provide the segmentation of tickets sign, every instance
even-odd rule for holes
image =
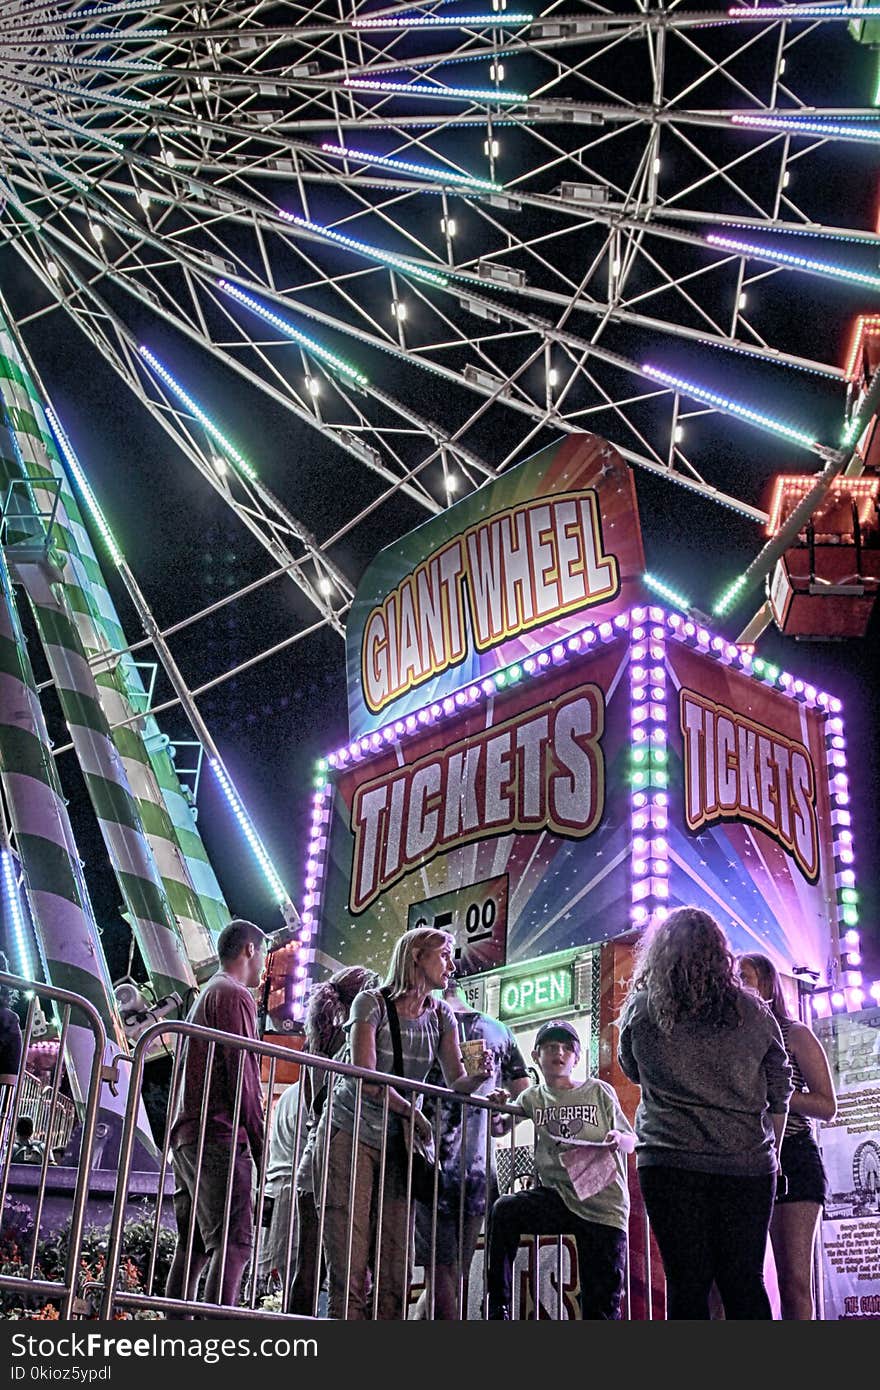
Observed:
[[[630,799],[625,780],[629,741],[628,640],[615,636],[569,669],[550,669],[517,683],[435,725],[418,725],[408,737],[334,773],[320,919],[321,952],[326,966],[356,962],[384,970],[396,938],[422,921],[453,933],[461,976],[603,939],[617,931],[628,918]]]
[[[676,643],[668,648],[669,823],[666,835],[669,859],[669,906],[697,903],[723,922],[736,951],[757,950],[769,955],[781,971],[804,965],[824,973],[834,949],[837,919],[832,816],[829,802],[828,755],[823,712],[763,684],[712,655]]]
[[[365,573],[352,607],[346,636],[351,737],[369,732],[500,668],[630,602],[644,564],[633,483],[628,467],[610,445],[594,435],[572,436],[511,470],[381,553]]]

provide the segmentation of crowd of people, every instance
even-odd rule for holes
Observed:
[[[707,913],[689,906],[670,913],[641,938],[619,1026],[619,1067],[642,1091],[632,1126],[610,1084],[590,1075],[576,1076],[582,1057],[578,1031],[564,1018],[542,1023],[533,1044],[534,1080],[507,1026],[468,1007],[454,984],[453,939],[425,926],[405,933],[395,945],[385,981],[357,966],[340,971],[313,990],[306,1022],[306,1050],[334,1065],[307,1068],[274,1106],[266,1165],[259,1063],[253,990],[262,969],[267,940],[255,924],[234,920],[219,937],[220,968],[195,1004],[190,1020],[247,1040],[236,1049],[193,1036],[188,1041],[171,1134],[178,1241],[166,1295],[194,1301],[204,1273],[204,1301],[235,1305],[253,1245],[254,1191],[264,1224],[256,1276],[279,1283],[289,1314],[355,1319],[407,1317],[413,1262],[431,1271],[413,1316],[452,1319],[464,1316],[463,1290],[484,1225],[488,1259],[486,1317],[505,1320],[512,1315],[512,1270],[522,1234],[570,1234],[577,1248],[582,1317],[614,1320],[622,1315],[630,1200],[626,1157],[634,1151],[638,1182],[665,1270],[667,1318],[708,1319],[719,1300],[727,1319],[771,1318],[763,1271],[768,1235],[773,1245],[783,1318],[813,1318],[812,1253],[826,1185],[812,1122],[833,1118],[836,1101],[827,1060],[810,1028],[788,1016],[778,975],[768,957],[752,954],[735,959],[722,927]],[[492,1142],[521,1117],[535,1125],[534,1177],[529,1189],[498,1194]],[[425,1096],[406,1083],[443,1085],[446,1096]],[[371,1081],[363,1071],[400,1078],[400,1086]],[[488,1105],[462,1104],[467,1096],[482,1097]]]

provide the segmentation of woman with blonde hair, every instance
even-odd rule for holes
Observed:
[[[748,952],[737,959],[741,981],[764,1000],[779,1025],[791,1068],[794,1087],[781,1147],[780,1160],[784,1190],[777,1191],[769,1232],[776,1266],[783,1320],[813,1320],[813,1259],[816,1230],[826,1194],[826,1176],[811,1120],[830,1121],[836,1114],[836,1098],[829,1065],[823,1048],[808,1026],[789,1017],[777,969],[766,955]]]
[[[667,1318],[708,1320],[710,1288],[715,1281],[728,1319],[769,1319],[772,1313],[763,1280],[763,1262],[775,1191],[778,1157],[791,1089],[791,1073],[778,1024],[764,1004],[741,985],[727,937],[711,915],[693,906],[674,910],[644,935],[637,949],[633,976],[621,1019],[618,1057],[625,1074],[642,1088],[635,1120],[638,1176],[648,1215],[662,1256],[667,1286]]]
[[[367,1315],[368,1282],[371,1272],[377,1313],[382,1320],[403,1317],[411,1213],[406,1200],[408,1156],[404,1137],[414,1111],[415,1134],[424,1140],[431,1138],[431,1128],[418,1107],[414,1093],[388,1086],[389,1125],[386,1148],[384,1184],[380,1185],[385,1099],[383,1086],[363,1084],[359,1113],[358,1142],[354,1142],[355,1119],[358,1112],[358,1083],[354,1077],[339,1077],[333,1089],[330,1124],[324,1240],[328,1268],[330,1317],[360,1319]],[[483,1072],[468,1077],[463,1065],[452,1012],[447,1002],[432,997],[432,991],[445,989],[454,973],[452,936],[426,927],[408,931],[396,942],[383,989],[362,991],[354,1002],[347,1026],[351,1062],[362,1069],[399,1075],[406,1080],[423,1082],[435,1060],[439,1061],[446,1084],[460,1094],[474,1093],[490,1073],[493,1058],[487,1053]],[[350,1205],[351,1179],[354,1170],[354,1194]],[[377,1219],[381,1199],[381,1224]]]

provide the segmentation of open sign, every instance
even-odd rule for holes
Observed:
[[[572,966],[566,966],[505,981],[501,987],[499,1012],[501,1019],[512,1018],[571,1006],[573,994]]]

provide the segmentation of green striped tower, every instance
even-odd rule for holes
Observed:
[[[197,983],[120,754],[113,741],[102,699],[109,687],[98,685],[88,659],[88,651],[100,653],[104,643],[92,618],[88,598],[79,580],[83,573],[57,487],[52,486],[47,448],[19,362],[19,380],[0,379],[12,456],[0,460],[0,485],[5,495],[12,477],[29,477],[35,481],[15,489],[16,513],[32,505],[45,528],[47,514],[55,507],[49,558],[42,557],[37,546],[22,547],[22,533],[37,541],[31,515],[16,523],[17,544],[8,549],[9,558],[15,557],[15,575],[24,587],[33,610],[41,640],[76,753],[141,954],[157,997],[177,992],[186,1006]],[[0,336],[0,349],[8,361],[14,344],[8,331]],[[121,696],[112,711],[128,717],[136,713]],[[146,757],[142,765],[146,780],[154,780]],[[167,813],[161,822],[156,816],[156,828],[167,830]],[[156,808],[165,810],[156,786]]]
[[[168,751],[168,742],[151,718],[144,721],[145,693],[135,661],[118,650],[128,645],[44,414],[41,399],[19,344],[4,324],[0,387],[5,395],[19,468],[48,485],[33,484],[36,507],[48,512],[56,495],[52,479],[61,484],[51,539],[61,565],[61,582],[48,585],[40,565],[16,566],[33,599],[37,589],[43,596],[37,607],[47,618],[46,640],[78,755],[88,757],[88,782],[151,980],[161,994],[174,989],[183,996],[216,969],[215,936],[230,917]],[[85,663],[71,663],[65,652],[80,645]],[[59,622],[67,630],[68,640],[53,642]],[[150,852],[145,856],[137,844],[138,829]],[[169,929],[184,945],[169,939]],[[100,673],[90,680],[95,663]]]
[[[134,725],[114,730],[114,739],[125,764],[148,834],[156,830],[151,841],[163,881],[179,922],[187,951],[200,984],[216,970],[215,940],[231,916],[198,830],[191,800],[183,790],[169,749],[170,741],[150,714]],[[97,681],[110,702],[120,689],[133,711],[147,709],[147,695],[137,664],[127,650],[128,644],[77,504],[69,490],[68,473],[80,485],[86,478],[59,421],[47,410],[47,420],[62,451],[60,459],[50,435],[46,444],[54,474],[62,481],[62,498],[67,506],[70,529],[81,558],[84,575],[83,591],[92,601],[92,616],[102,635],[108,657],[105,670],[98,667]],[[108,534],[107,546],[138,609],[145,602],[125,561]],[[154,780],[150,783],[141,771],[147,762]],[[115,717],[105,703],[111,726],[124,716]]]
[[[51,579],[44,564],[17,563],[14,570],[25,588],[76,754],[144,963],[158,998],[177,991],[186,1008],[197,982],[158,869],[123,761],[113,741],[95,675],[90,666],[68,598],[67,589]]]
[[[0,776],[24,877],[30,912],[38,929],[48,983],[81,995],[94,1004],[109,1037],[104,1062],[108,1067],[119,1053],[127,1054],[127,1045],[117,1011],[114,994],[55,765],[13,593],[8,566],[0,548]],[[73,1011],[68,1036],[68,1069],[76,1103],[83,1107],[93,1056],[93,1035]],[[126,1107],[128,1066],[123,1062],[116,1096],[104,1085],[101,1100],[102,1118],[119,1128]],[[142,1107],[138,1127],[140,1140],[149,1154],[156,1152]]]

